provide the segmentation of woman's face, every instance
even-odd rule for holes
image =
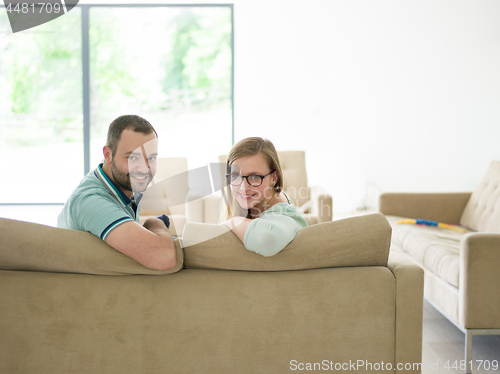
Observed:
[[[244,157],[235,160],[232,165],[232,174],[239,174],[243,176],[258,175],[264,176],[269,173],[262,181],[261,185],[257,187],[249,185],[247,179],[243,177],[243,182],[238,186],[230,186],[233,195],[241,207],[245,209],[260,209],[260,212],[266,210],[265,205],[273,196],[275,192],[274,185],[277,181],[276,172],[269,174],[272,170],[270,169],[266,160],[261,153],[252,156]]]

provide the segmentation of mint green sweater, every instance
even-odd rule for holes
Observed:
[[[287,203],[277,203],[267,210],[260,214],[258,218],[252,220],[245,233],[244,238],[244,244],[247,249],[267,257],[275,255],[288,245],[294,238],[298,229],[307,227],[307,222],[300,214],[295,206]]]

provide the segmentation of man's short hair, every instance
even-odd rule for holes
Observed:
[[[154,132],[157,137],[156,131],[150,123],[145,119],[139,116],[135,115],[122,115],[114,120],[109,126],[106,144],[112,151],[112,156],[115,156],[117,145],[122,133],[126,129],[131,129],[135,132],[143,133],[147,135]]]

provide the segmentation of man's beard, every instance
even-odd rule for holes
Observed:
[[[136,192],[140,192],[140,193],[144,192],[152,179],[152,174],[149,170],[148,174],[135,172],[134,175],[141,176],[147,176],[146,183],[142,186],[133,186],[136,188],[132,188],[132,186],[129,173],[125,173],[119,169],[113,160],[111,162],[111,169],[112,175],[116,184],[122,188],[126,190]]]

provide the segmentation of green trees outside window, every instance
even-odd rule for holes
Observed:
[[[197,167],[204,163],[216,161],[219,154],[227,153],[232,141],[232,8],[225,6],[171,7],[109,7],[89,6],[89,42],[90,162],[91,170],[100,162],[107,129],[110,122],[119,115],[130,113],[141,115],[150,121],[157,130],[160,138],[160,156],[187,156],[191,167]],[[0,8],[0,158],[14,162],[16,166],[9,171],[7,181],[0,184],[0,203],[62,203],[84,175],[84,136],[82,72],[85,67],[82,63],[82,7],[78,6],[62,17],[30,30],[12,34],[5,9]]]

